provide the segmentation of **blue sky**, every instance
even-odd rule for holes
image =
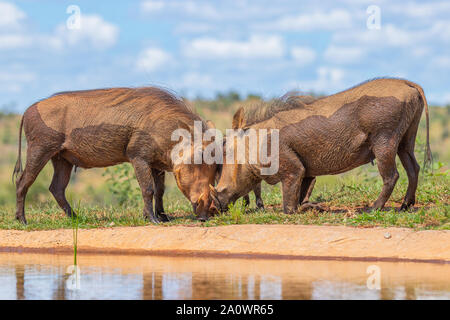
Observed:
[[[243,94],[256,93],[268,98],[281,95],[290,90],[311,91],[322,93],[333,93],[373,77],[392,76],[407,78],[422,85],[430,103],[439,104],[450,103],[450,1],[397,1],[377,0],[315,1],[269,0],[201,1],[188,0],[84,1],[0,1],[0,104],[21,112],[35,101],[60,91],[119,86],[157,85],[167,87],[187,97],[213,97],[216,93],[233,89]],[[77,5],[81,11],[79,28],[69,29],[74,12],[66,13],[69,5]]]

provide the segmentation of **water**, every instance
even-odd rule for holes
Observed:
[[[79,289],[69,266],[74,262],[71,255],[0,253],[0,299],[254,299],[450,299],[450,265],[443,264],[324,261],[203,258],[163,257],[120,255],[79,255]],[[380,280],[378,290],[376,279]]]

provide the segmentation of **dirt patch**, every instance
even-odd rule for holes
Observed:
[[[127,227],[79,230],[78,235],[78,252],[85,253],[172,255],[232,257],[315,259],[359,260],[433,262],[450,263],[450,231],[445,230],[439,231],[433,230],[421,231],[399,228],[378,228],[366,229],[338,226],[270,225],[234,225],[218,227],[191,227],[179,226],[165,227],[161,226]],[[51,252],[60,253],[73,251],[72,229],[35,231],[0,230],[0,251],[23,252]]]

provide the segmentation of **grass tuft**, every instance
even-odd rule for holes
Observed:
[[[432,174],[421,175],[416,196],[416,205],[408,211],[402,212],[398,211],[407,188],[406,174],[401,171],[401,176],[391,197],[383,210],[370,211],[368,207],[379,195],[382,185],[381,180],[372,167],[367,167],[350,174],[331,177],[319,177],[311,201],[320,203],[328,209],[325,213],[313,210],[286,216],[281,210],[282,197],[279,186],[270,186],[263,184],[263,198],[266,210],[255,209],[255,199],[251,193],[251,205],[247,208],[241,199],[229,207],[229,212],[218,215],[203,223],[198,221],[188,200],[176,189],[169,190],[165,196],[165,208],[172,221],[160,225],[167,226],[176,225],[203,226],[207,227],[236,224],[292,224],[315,225],[341,225],[357,227],[405,227],[419,230],[428,229],[450,230],[450,176],[437,171]],[[76,222],[76,229],[105,228],[128,226],[142,226],[151,225],[142,217],[142,204],[106,205],[77,205],[78,220],[74,222],[66,217],[64,213],[52,199],[37,205],[27,205],[26,213],[29,224],[25,226],[15,220],[15,208],[11,206],[0,207],[0,229],[33,230],[47,230],[63,228],[73,228]]]

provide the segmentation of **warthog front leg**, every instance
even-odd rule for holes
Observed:
[[[253,191],[255,195],[256,204],[257,208],[263,210],[264,208],[264,204],[261,195],[261,183],[257,184],[253,190]]]
[[[261,183],[258,183],[253,189],[255,196],[256,205],[258,209],[264,209],[264,206],[263,201],[261,195]],[[243,200],[245,205],[248,206],[250,205],[250,201],[249,194],[245,194],[247,195],[243,196]]]
[[[301,187],[304,176],[305,170],[303,165],[297,156],[296,153],[291,150],[283,152],[284,153],[279,158],[284,160],[280,161],[280,167],[279,174],[282,185],[283,207],[284,213],[289,214],[295,213],[299,202],[300,194]]]
[[[152,169],[152,174],[154,182],[155,188],[155,210],[156,214],[161,220],[165,222],[169,221],[169,219],[165,213],[164,215],[163,197],[165,189],[165,172],[160,170],[154,169]]]
[[[144,207],[143,214],[144,218],[154,223],[159,223],[160,221],[158,217],[154,214],[153,207],[153,201],[154,191],[153,180],[151,172],[151,168],[145,160],[139,158],[131,159],[131,164],[133,165],[135,172],[136,177],[140,186],[144,202]]]
[[[291,214],[296,212],[299,200],[299,195],[301,184],[302,179],[302,175],[292,174],[285,177],[282,181],[283,208],[284,213]]]

